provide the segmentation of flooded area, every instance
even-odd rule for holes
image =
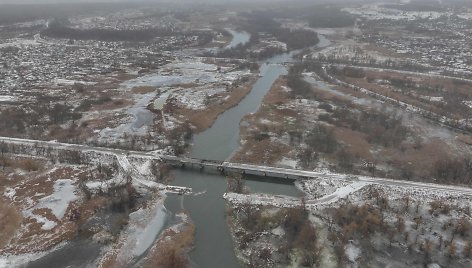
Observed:
[[[131,133],[135,134],[144,135],[147,131],[149,126],[154,120],[155,116],[152,112],[147,109],[147,106],[152,99],[155,98],[156,93],[148,93],[135,97],[135,104],[131,108],[127,109],[128,116],[131,118],[129,122],[121,124],[115,128],[106,128],[100,131],[100,140],[106,141],[112,139],[117,139],[123,135],[123,133]]]
[[[231,41],[225,48],[225,49],[229,49],[237,47],[239,45],[244,45],[250,41],[251,36],[248,32],[244,31],[237,31],[230,29],[225,29],[232,35],[232,39]]]

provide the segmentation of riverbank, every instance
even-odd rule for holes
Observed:
[[[248,95],[252,88],[256,80],[255,78],[250,78],[250,80],[242,85],[237,87],[233,89],[227,93],[222,93],[218,95],[218,100],[211,102],[205,109],[197,110],[190,109],[181,107],[170,108],[174,117],[181,118],[185,118],[194,128],[193,133],[197,134],[202,132],[206,130],[212,126],[218,117],[220,115],[226,111],[238,105],[241,101],[244,98]]]
[[[129,214],[129,218],[124,228],[120,233],[119,236],[112,239],[113,243],[102,250],[103,254],[100,259],[97,266],[103,268],[128,267],[132,265],[148,254],[148,250],[152,247],[164,228],[166,219],[166,212],[163,205],[166,197],[164,193],[161,195],[156,195],[145,203],[144,206]]]
[[[179,219],[179,223],[175,224],[163,231],[158,240],[156,241],[146,257],[140,265],[145,268],[151,268],[184,267],[189,267],[191,262],[188,255],[192,248],[194,243],[194,239],[196,228],[192,221],[190,220],[189,215],[184,212],[182,212],[175,215]]]
[[[294,110],[288,109],[283,109],[279,106],[289,103],[289,99],[288,92],[283,90],[287,88],[285,80],[279,77],[265,96],[259,109],[256,113],[249,114],[244,117],[240,125],[241,146],[234,155],[231,160],[235,162],[274,166],[284,158],[290,158],[289,153],[291,150],[289,145],[280,137],[271,137],[270,133],[279,133],[283,135],[289,131],[285,126],[291,125],[285,117],[287,115],[294,116]]]

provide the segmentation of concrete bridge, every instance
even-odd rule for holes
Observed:
[[[78,152],[93,158],[100,157],[127,158],[132,158],[155,159],[176,167],[198,169],[203,171],[232,172],[243,174],[260,176],[275,180],[290,182],[300,179],[350,179],[358,181],[390,186],[398,186],[412,189],[433,190],[463,195],[472,196],[472,188],[459,186],[455,186],[399,180],[395,180],[383,178],[359,176],[353,176],[348,174],[328,173],[295,169],[235,163],[224,161],[219,161],[179,157],[161,154],[155,152],[137,151],[73,144],[62,143],[51,141],[42,141],[4,137],[0,137],[0,156],[6,153],[29,155],[40,155],[44,156],[45,152],[50,152],[51,150],[73,152]]]
[[[319,173],[295,169],[291,169],[247,164],[227,162],[228,161],[220,161],[199,159],[182,157],[178,157],[166,155],[162,155],[161,158],[164,163],[167,163],[175,167],[205,170],[215,170],[222,173],[239,173],[245,175],[249,175],[286,180],[292,182],[298,179],[315,177],[313,175],[319,175]]]
[[[167,155],[153,152],[128,150],[77,144],[62,143],[53,141],[45,141],[4,137],[0,137],[0,154],[9,152],[18,154],[31,155],[38,155],[38,152],[44,152],[53,150],[60,151],[67,151],[80,152],[85,154],[90,153],[102,155],[114,155],[118,156],[118,160],[124,156],[136,158],[155,159],[163,162],[175,167],[183,168],[196,169],[203,171],[217,171],[222,173],[229,172],[273,178],[284,179],[292,181],[302,178],[308,178],[314,175],[312,172],[293,169],[288,169],[272,167],[234,163],[223,161],[199,159]],[[13,148],[12,146],[16,147],[15,152],[7,147]]]

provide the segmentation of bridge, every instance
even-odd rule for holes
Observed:
[[[305,179],[315,177],[320,175],[320,173],[309,171],[276,167],[254,165],[239,163],[235,163],[224,161],[220,161],[200,159],[163,155],[159,157],[163,160],[162,161],[176,167],[185,168],[204,170],[215,170],[224,173],[239,173],[245,175],[251,175],[270,178],[275,178],[285,180],[292,182],[299,179]]]
[[[194,169],[209,171],[217,171],[223,173],[228,173],[232,172],[249,175],[260,176],[271,178],[285,179],[291,182],[298,179],[305,178],[309,178],[315,175],[320,175],[309,171],[263,166],[235,163],[224,161],[211,160],[172,156],[153,152],[128,150],[77,144],[62,143],[53,141],[45,141],[4,137],[0,137],[0,152],[5,145],[25,146],[31,148],[30,150],[41,148],[49,150],[59,150],[76,151],[84,153],[91,152],[98,152],[98,153],[139,158],[156,159],[175,167]],[[31,154],[25,149],[23,154]]]
[[[131,158],[154,159],[168,164],[175,167],[198,169],[202,171],[215,171],[224,173],[229,172],[266,177],[270,179],[284,180],[288,182],[304,179],[349,179],[367,183],[391,186],[398,186],[413,189],[431,190],[440,191],[446,193],[467,195],[472,197],[472,188],[459,186],[444,185],[429,183],[425,183],[364,176],[355,176],[346,174],[318,172],[314,171],[247,164],[210,160],[181,157],[167,155],[155,152],[127,150],[76,144],[61,143],[53,141],[44,141],[4,137],[0,137],[0,155],[8,153],[11,148],[16,147],[16,154],[31,155],[37,155],[38,151],[54,150],[73,151],[83,153],[90,153],[111,156],[118,159]]]

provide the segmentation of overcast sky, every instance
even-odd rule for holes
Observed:
[[[142,1],[151,2],[186,2],[202,2],[206,1],[211,2],[225,2],[229,0],[194,0],[196,1],[188,0],[135,0],[0,0],[0,3],[14,3],[18,4],[23,3],[70,3],[91,2],[144,2]]]
[[[31,3],[35,4],[40,3],[69,3],[102,2],[131,2],[129,3],[136,2],[169,2],[173,3],[184,2],[201,2],[224,3],[229,3],[237,1],[242,2],[278,2],[285,1],[289,2],[294,0],[0,0],[0,4],[5,3],[22,4]],[[335,2],[337,1],[342,2],[357,1],[355,0],[312,0],[310,1],[314,3],[319,2]],[[309,2],[310,0],[303,0]],[[382,0],[384,1],[388,1],[390,0]],[[438,1],[436,0],[430,0],[433,1]],[[392,0],[391,1],[396,1]]]
[[[235,0],[4,0],[0,0],[0,3],[12,3],[16,4],[33,3],[71,3],[92,2],[176,2],[230,2],[228,1],[234,2]],[[263,1],[267,2],[270,1],[275,1],[273,0],[237,0],[235,1],[248,1],[246,2]],[[314,0],[315,3],[316,0]],[[276,0],[279,1],[281,0]],[[286,0],[289,1],[291,0]]]
[[[16,4],[23,3],[54,3],[61,2],[59,3],[78,2],[113,2],[126,1],[124,0],[0,0],[0,3],[18,3]]]
[[[13,3],[17,4],[30,3],[71,3],[90,2],[127,2],[125,1],[132,2],[136,2],[138,1],[130,0],[0,0],[0,3]],[[157,1],[162,1],[160,0],[154,0]]]

